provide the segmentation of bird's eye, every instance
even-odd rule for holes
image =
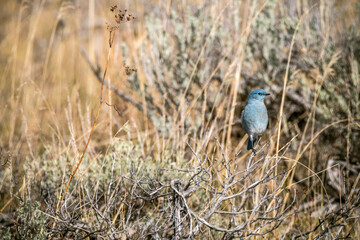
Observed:
[[[261,93],[258,93],[258,95],[261,95]]]

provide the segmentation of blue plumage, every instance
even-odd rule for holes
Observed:
[[[268,116],[266,107],[264,103],[264,98],[270,94],[265,91],[261,89],[256,89],[251,92],[248,100],[247,104],[242,112],[241,117],[242,125],[249,137],[247,148],[247,150],[252,150],[255,154],[254,146],[258,137],[260,137],[267,127],[268,121]]]

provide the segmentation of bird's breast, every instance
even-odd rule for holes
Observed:
[[[253,103],[248,103],[248,104],[243,111],[241,116],[242,124],[246,132],[254,136],[258,136],[262,134],[266,129],[267,128],[268,120],[267,110],[265,104],[262,102],[257,102]]]

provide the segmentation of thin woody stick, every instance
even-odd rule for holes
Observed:
[[[102,79],[101,90],[100,100],[100,104],[93,124],[87,143],[79,161],[74,171],[70,177],[67,183],[65,190],[60,199],[57,205],[57,207],[56,211],[58,211],[63,200],[66,194],[70,184],[80,166],[88,147],[94,131],[100,112],[103,102],[103,92],[105,80],[110,60],[110,57],[111,51],[116,34],[117,31],[121,23],[127,22],[135,18],[130,16],[132,15],[130,14],[127,16],[124,14],[119,13],[118,15],[115,15],[115,19],[117,23],[115,27],[110,29],[109,46],[109,47],[106,64]],[[111,8],[111,11],[113,11],[117,8],[115,6]],[[127,10],[125,10],[125,14],[126,13]]]

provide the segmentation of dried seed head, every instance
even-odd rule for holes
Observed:
[[[132,68],[128,66],[127,67],[124,61],[123,63],[123,67],[124,65],[126,75],[129,75],[135,72],[137,72],[137,69],[136,68]]]
[[[110,11],[114,12],[116,10],[117,6],[118,5],[113,5],[110,9]]]
[[[136,18],[131,14],[129,13],[128,15],[127,11],[128,11],[127,9],[123,10],[119,9],[116,11],[115,11],[117,7],[116,5],[110,8],[111,11],[114,12],[114,17],[115,21],[117,24],[118,25],[122,23],[131,21],[132,20]]]

